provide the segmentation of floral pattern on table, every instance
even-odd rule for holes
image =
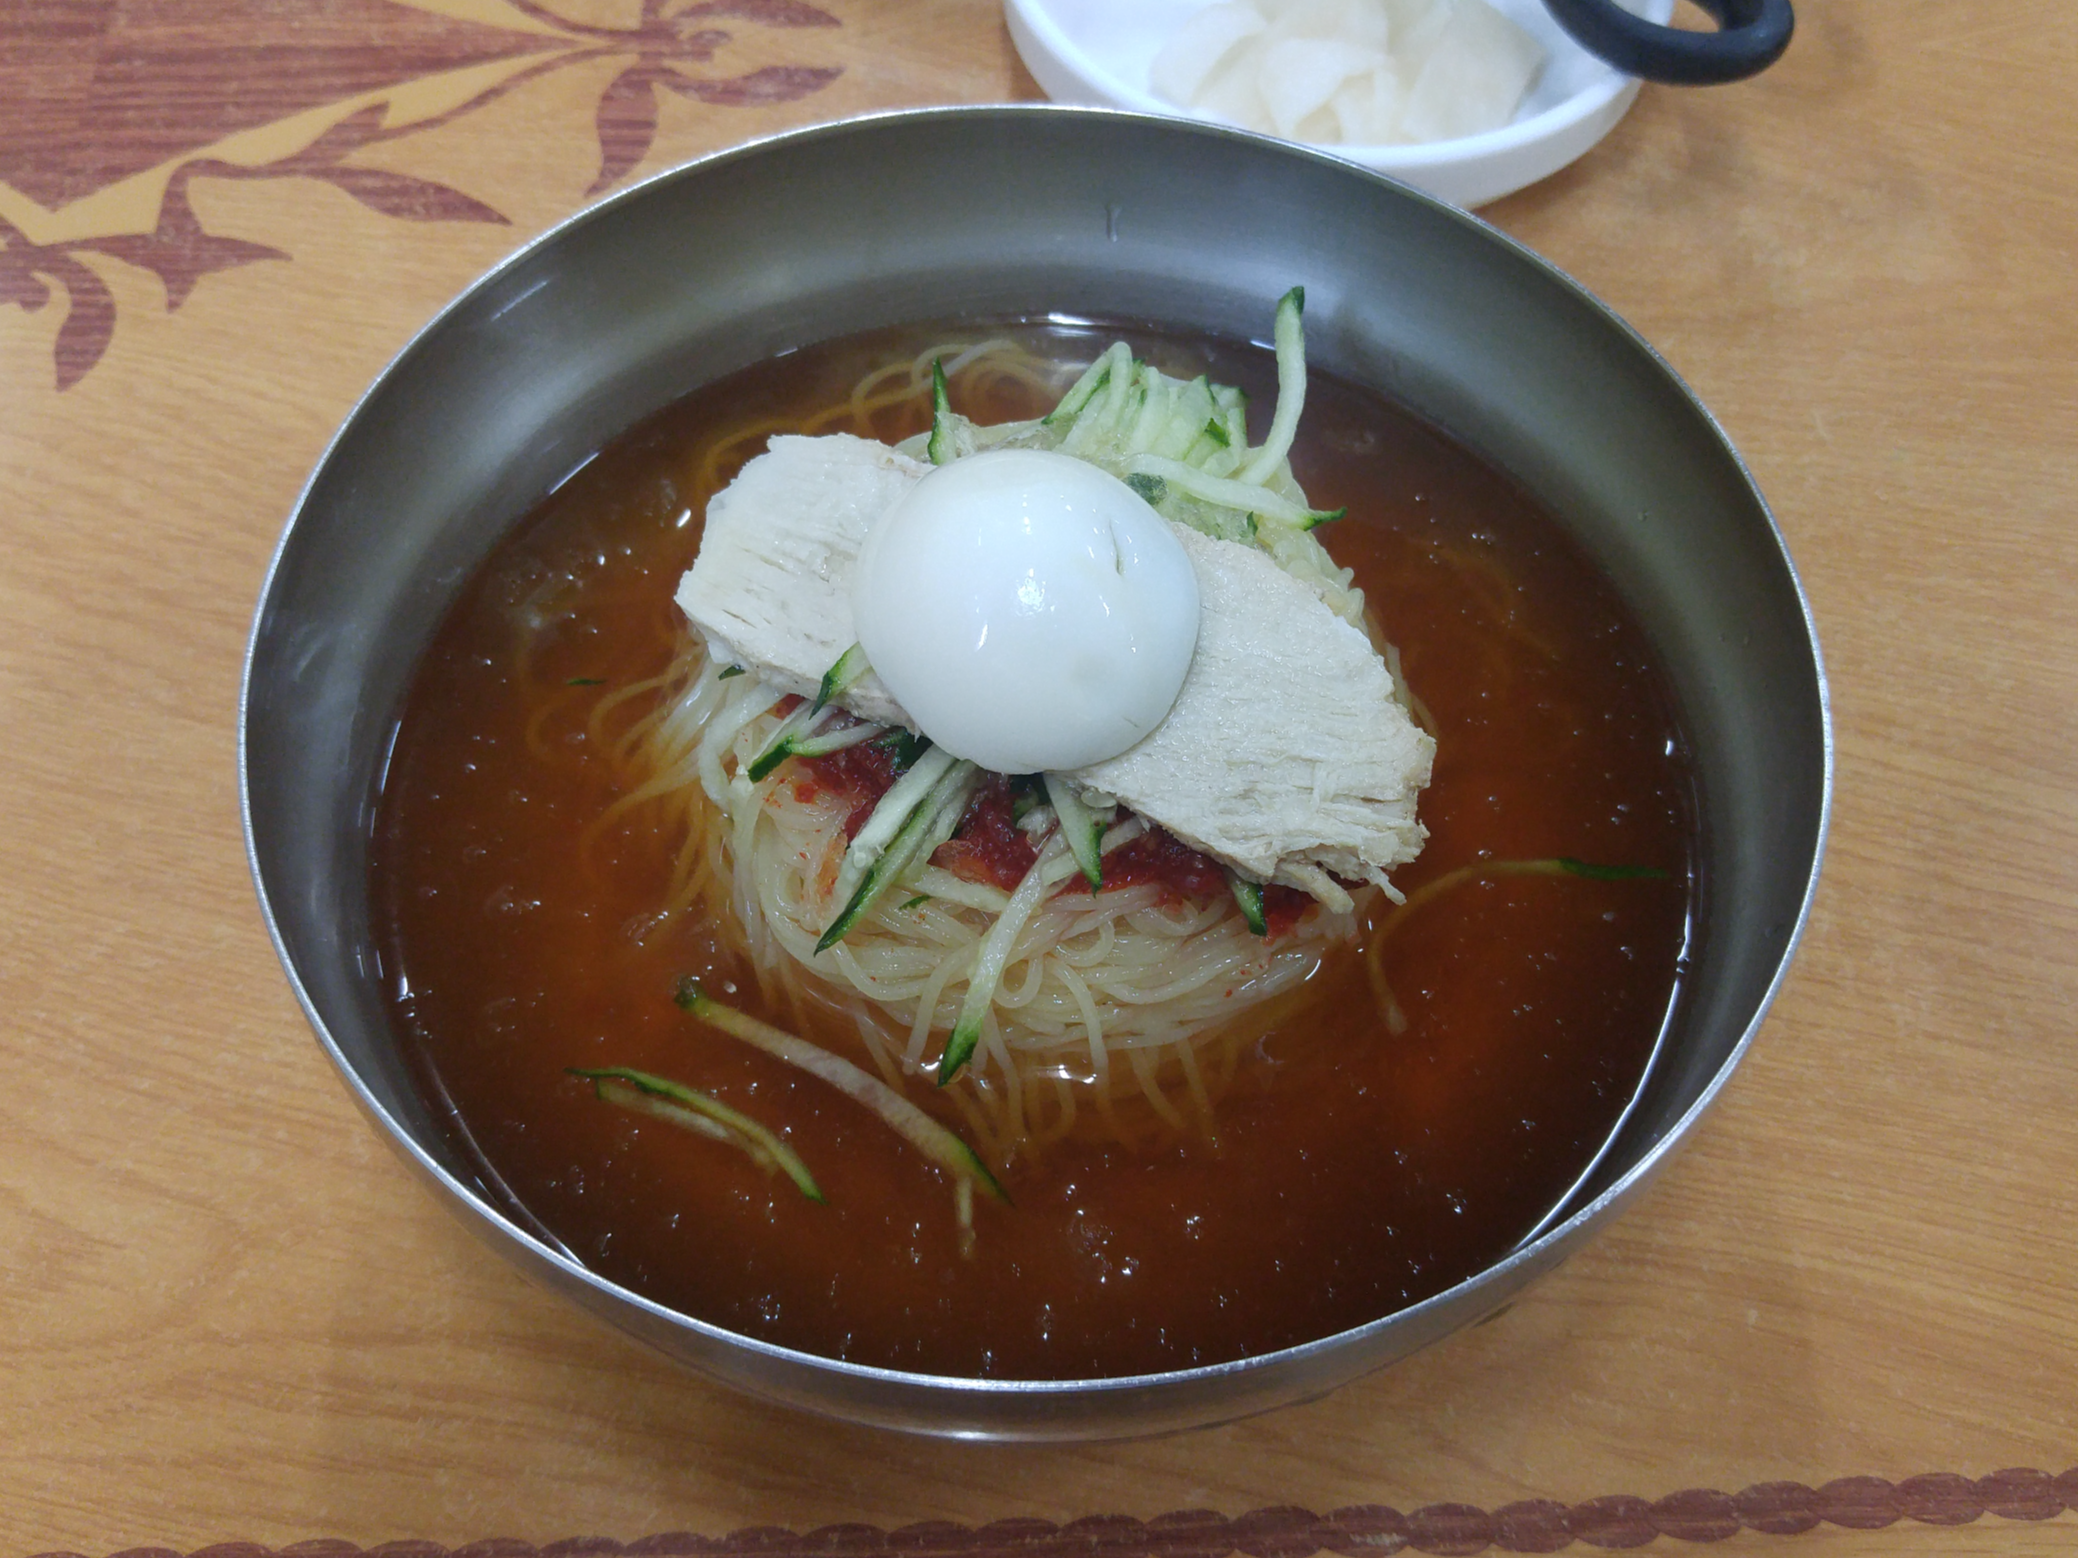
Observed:
[[[483,0],[459,16],[393,0],[324,0],[288,9],[257,0],[18,0],[0,10],[0,235],[0,303],[35,315],[62,295],[65,312],[51,342],[57,389],[71,388],[103,358],[117,327],[117,298],[92,261],[99,257],[150,271],[161,282],[168,311],[177,311],[206,277],[260,261],[290,260],[283,248],[205,229],[189,195],[197,180],[318,179],[387,217],[414,222],[508,223],[507,216],[479,195],[382,165],[383,146],[454,122],[543,77],[602,60],[624,61],[596,102],[597,173],[584,195],[603,193],[638,167],[657,137],[661,93],[724,109],[794,101],[823,89],[842,66],[777,63],[731,72],[727,56],[741,29],[838,28],[839,18],[803,0],[640,0],[639,14],[617,26],[566,15],[548,0]],[[153,220],[104,227],[64,220],[112,191],[151,187],[159,188]],[[446,76],[477,86],[441,111],[409,118],[395,113],[399,92]],[[291,148],[256,158],[249,146],[257,132],[302,130]]]

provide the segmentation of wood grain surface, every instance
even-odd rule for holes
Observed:
[[[361,1545],[821,1527],[1253,1510],[1512,1505],[1952,1473],[2078,1465],[2078,1040],[2078,119],[2078,34],[2053,0],[1805,0],[1789,57],[1754,83],[1699,92],[1653,89],[1594,154],[1486,214],[1576,275],[1652,339],[1720,417],[1771,498],[1807,584],[1831,669],[1840,773],[1831,852],[1807,942],[1766,1032],[1685,1155],[1610,1232],[1498,1320],[1318,1402],[1215,1431],[1123,1445],[1035,1450],[933,1444],[813,1421],[709,1387],[524,1282],[424,1194],[365,1126],[301,1020],[260,925],[241,847],[233,727],[242,642],[265,562],[300,482],[360,390],[412,331],[477,272],[599,189],[767,130],[885,106],[1035,97],[987,0],[754,0],[686,7],[464,0],[0,0],[0,1418],[0,1554],[340,1539]],[[1797,1553],[2069,1550],[2078,1515],[1980,1503],[1980,1519],[1737,1534],[1741,1551],[1791,1541]]]

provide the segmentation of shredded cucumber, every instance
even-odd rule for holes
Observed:
[[[933,465],[946,465],[956,457],[949,393],[942,360],[934,358],[932,366],[933,402],[933,422],[927,446],[928,458]]]
[[[1104,369],[1086,403],[1063,422],[1049,418],[1045,425],[1059,430],[1059,452],[1077,456],[1109,469],[1109,462],[1103,457],[1135,379],[1134,360],[1124,342],[1116,342],[1099,359]]]
[[[1126,343],[1115,342],[1096,358],[1043,419],[979,426],[952,412],[940,378],[933,377],[933,428],[898,447],[938,464],[989,448],[1014,447],[1052,450],[1082,459],[1123,479],[1165,518],[1213,537],[1263,549],[1288,572],[1312,585],[1337,614],[1361,627],[1364,604],[1349,572],[1338,567],[1309,531],[1343,512],[1313,507],[1289,470],[1288,456],[1305,401],[1306,375],[1302,288],[1293,288],[1278,302],[1273,332],[1279,393],[1268,437],[1261,446],[1249,446],[1244,394],[1206,378],[1176,379],[1135,358]]]
[[[896,870],[894,880],[909,881],[928,863],[939,847],[952,837],[981,779],[979,765],[963,761],[954,766],[932,791],[925,804],[931,818],[922,830],[912,849]]]
[[[1598,881],[1663,880],[1670,874],[1664,869],[1652,866],[1595,864],[1570,857],[1556,857],[1554,864],[1565,874]]]
[[[992,1004],[1002,975],[1019,934],[1057,877],[1050,879],[1050,866],[1067,855],[1066,841],[1056,834],[1032,865],[979,946],[962,1007],[937,1067],[937,1085],[945,1087],[968,1061],[979,1041],[983,1020]]]
[[[765,747],[744,769],[744,775],[752,784],[765,778],[787,757],[825,755],[885,735],[885,728],[869,724],[861,724],[834,731],[822,731],[823,721],[812,706],[803,706],[786,720]]]
[[[1229,868],[1226,873],[1231,892],[1251,932],[1258,936],[1266,936],[1268,932],[1263,885],[1246,878]]]
[[[1050,427],[1062,427],[1071,422],[1106,384],[1112,367],[1112,357],[1107,353],[1098,357],[1043,420],[1043,425]]]
[[[979,1041],[983,1021],[992,1004],[1020,932],[1051,891],[1080,869],[1061,831],[1053,833],[1009,900],[997,911],[998,917],[979,948],[958,1019],[938,1064],[937,1079],[941,1087],[949,1083],[970,1058]],[[1100,858],[1147,832],[1145,820],[1129,815],[1124,820],[1101,830],[1095,851]]]
[[[1178,461],[1150,454],[1133,455],[1128,466],[1129,477],[1153,477],[1167,487],[1210,504],[1305,529],[1326,521],[1341,517],[1343,510],[1325,511],[1313,509],[1268,489],[1240,480],[1216,477]]]
[[[1240,480],[1252,484],[1262,484],[1284,463],[1292,444],[1303,407],[1306,385],[1303,324],[1304,288],[1295,286],[1280,300],[1276,308],[1273,335],[1278,375],[1278,400],[1268,438],[1242,472]]]
[[[895,728],[884,735],[883,740],[889,745],[893,759],[893,772],[898,775],[907,771],[927,748],[929,744],[922,736],[903,728]]]
[[[817,954],[839,943],[890,888],[905,878],[951,836],[978,780],[979,771],[975,764],[962,760],[948,763],[933,785],[910,807],[883,851],[862,871],[845,904],[817,942]],[[866,825],[870,828],[889,804],[886,797]],[[843,891],[844,877],[841,869],[838,890]],[[850,869],[851,857],[848,853],[844,870]],[[903,781],[887,793],[891,798]]]
[[[1059,820],[1060,831],[1078,867],[1094,892],[1102,887],[1101,846],[1106,824],[1090,811],[1063,776],[1049,773],[1043,776],[1047,795]]]
[[[836,883],[837,895],[848,896],[887,849],[936,784],[959,761],[941,748],[926,747],[888,790],[850,844]]]
[[[821,678],[817,694],[811,705],[811,713],[817,712],[841,696],[866,675],[871,668],[861,644],[853,643]]]
[[[861,646],[855,644],[845,651],[822,677],[816,697],[788,716],[764,747],[744,769],[744,776],[753,782],[761,781],[789,756],[825,755],[883,734],[883,728],[870,725],[827,734],[815,734],[815,726],[832,701],[843,694],[871,669]]]
[[[1075,456],[1119,476],[1164,517],[1213,537],[1259,547],[1289,573],[1309,583],[1346,621],[1363,624],[1362,596],[1310,532],[1343,512],[1312,506],[1287,464],[1307,393],[1302,288],[1294,287],[1278,302],[1273,329],[1279,392],[1267,439],[1255,448],[1248,443],[1245,397],[1235,387],[1169,377],[1116,341],[1097,357],[1042,420],[978,426],[952,409],[944,362],[932,363],[932,427],[900,447],[941,466],[985,448],[1016,447],[1048,449]],[[817,952],[828,950],[852,931],[891,887],[920,873],[957,827],[979,775],[974,765],[900,733],[908,761],[846,852],[832,896],[843,905],[818,942]],[[1050,774],[1042,779],[1057,828],[980,946],[961,1012],[937,1069],[943,1086],[970,1060],[1016,938],[1047,892],[1078,870],[1094,891],[1103,885],[1102,855],[1129,833],[1106,825],[1065,782]],[[856,644],[823,677],[816,698],[789,717],[743,774],[756,783],[786,757],[830,752],[887,734],[872,725],[819,733],[815,723],[869,668]],[[1230,889],[1252,931],[1267,933],[1262,885],[1229,872]]]
[[[839,1056],[707,996],[698,982],[688,977],[679,986],[675,1002],[693,1017],[823,1081],[872,1110],[898,1134],[955,1177],[971,1181],[993,1199],[1007,1205],[1010,1198],[979,1156],[958,1136],[880,1080]]]
[[[809,757],[827,755],[878,739],[884,739],[887,733],[883,727],[862,723],[821,735],[799,737],[792,742],[788,755],[800,757]]]
[[[616,1067],[592,1069],[568,1068],[568,1074],[590,1081],[598,1099],[661,1119],[743,1149],[760,1167],[785,1173],[806,1198],[819,1204],[828,1204],[805,1164],[786,1142],[761,1123],[710,1096],[663,1077],[630,1068]]]
[[[795,742],[807,734],[816,712],[811,705],[804,703],[784,719],[764,748],[744,767],[743,776],[754,783],[763,779],[787,757],[792,754]]]

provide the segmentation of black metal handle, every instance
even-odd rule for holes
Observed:
[[[1655,24],[1620,8],[1613,0],[1544,0],[1548,11],[1579,44],[1623,73],[1659,82],[1686,85],[1714,84],[1747,78],[1767,68],[1787,50],[1795,24],[1790,0],[1696,0],[1720,25],[1716,32],[1687,31]]]

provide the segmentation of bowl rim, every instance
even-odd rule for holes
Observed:
[[[798,1370],[966,1402],[1015,1398],[1096,1398],[1156,1391],[1171,1393],[1213,1381],[1295,1369],[1315,1357],[1355,1345],[1497,1285],[1510,1292],[1569,1252],[1595,1222],[1637,1192],[1681,1147],[1737,1069],[1783,987],[1808,925],[1828,843],[1837,762],[1830,688],[1810,601],[1771,506],[1717,418],[1659,351],[1597,295],[1528,245],[1450,202],[1324,150],[1201,119],[1048,102],[878,110],[759,136],[660,170],[549,225],[472,280],[411,335],[354,400],[298,491],[264,573],[241,668],[236,763],[245,854],[267,934],[304,1016],[360,1108],[419,1173],[446,1191],[451,1210],[474,1217],[568,1279],[676,1329]],[[1822,761],[1811,863],[1771,977],[1743,1030],[1695,1099],[1639,1159],[1593,1197],[1474,1274],[1426,1298],[1350,1328],[1268,1352],[1184,1369],[1064,1379],[1000,1379],[885,1368],[778,1345],[672,1309],[601,1276],[525,1226],[478,1188],[456,1177],[382,1104],[329,1029],[295,962],[273,908],[256,831],[250,744],[255,679],[269,607],[309,503],[369,407],[422,350],[483,294],[565,238],[678,181],[779,150],[894,125],[994,118],[1059,117],[1231,140],[1324,164],[1339,176],[1377,180],[1492,242],[1560,286],[1646,357],[1727,456],[1758,508],[1792,591],[1812,661]],[[900,1426],[946,1438],[1000,1439],[1004,1429]],[[1241,1404],[1227,1418],[1269,1408]],[[734,1380],[738,1388],[770,1396],[756,1385]],[[1074,1437],[1105,1438],[1100,1429]]]

